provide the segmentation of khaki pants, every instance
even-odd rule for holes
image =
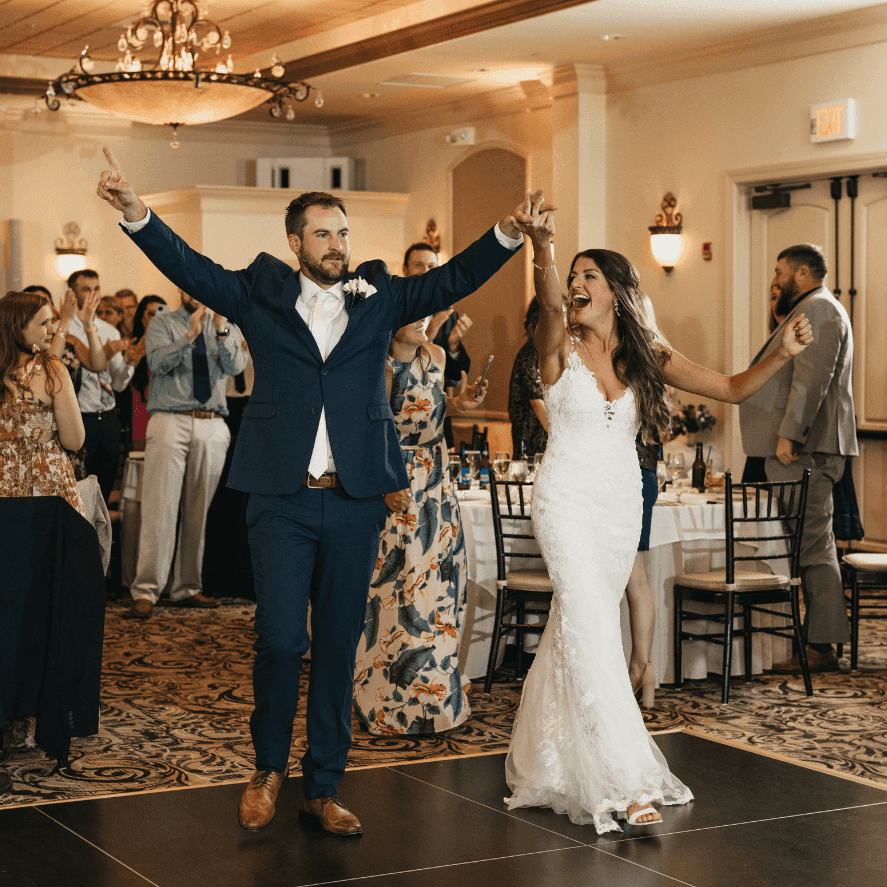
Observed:
[[[202,591],[201,574],[207,513],[221,476],[231,435],[223,418],[201,419],[170,413],[155,413],[150,419],[147,432],[142,488],[138,565],[131,592],[133,599],[146,599],[155,604],[166,586],[173,566],[169,600],[178,602]],[[176,529],[180,514],[180,529],[176,546]]]
[[[801,577],[806,609],[805,624],[808,643],[821,644],[849,643],[850,638],[848,618],[833,529],[833,487],[842,477],[846,462],[846,456],[820,453],[804,453],[791,466],[785,466],[774,457],[766,457],[765,470],[768,481],[781,481],[800,480],[805,468],[811,469],[800,557]]]

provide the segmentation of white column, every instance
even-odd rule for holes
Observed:
[[[606,246],[606,102],[604,69],[600,66],[576,64],[560,66],[555,69],[551,92],[553,97],[552,119],[553,127],[553,192],[550,196],[558,207],[556,217],[555,254],[564,281],[572,258],[579,250]]]

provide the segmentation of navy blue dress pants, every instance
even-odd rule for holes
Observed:
[[[353,676],[357,645],[364,624],[367,598],[386,512],[383,496],[355,499],[340,489],[315,489],[302,486],[295,494],[282,496],[251,495],[246,514],[257,599],[255,658],[253,673],[254,709],[250,722],[257,769],[285,770],[289,762],[293,723],[297,708],[302,655],[311,647],[307,718],[308,749],[302,758],[303,790],[307,799],[336,796],[350,747]],[[306,630],[309,599],[311,604],[311,638]]]

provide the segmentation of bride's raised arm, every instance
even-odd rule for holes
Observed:
[[[557,207],[545,206],[542,189],[533,193],[527,192],[525,202],[512,217],[513,222],[532,242],[535,292],[540,305],[541,315],[533,337],[539,359],[540,373],[543,384],[554,384],[563,372],[568,351],[566,347],[567,340],[563,316],[563,304],[561,286],[551,250],[551,240],[555,230],[553,212]]]
[[[792,322],[785,325],[780,346],[759,363],[738,374],[727,376],[708,369],[692,362],[675,350],[662,369],[663,377],[668,384],[685,391],[725,402],[739,404],[757,392],[787,363],[807,348],[813,341],[811,325],[802,313]]]

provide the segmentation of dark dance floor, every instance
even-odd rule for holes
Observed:
[[[323,884],[356,887],[533,887],[692,885],[696,887],[840,887],[882,887],[887,881],[882,839],[887,830],[887,791],[682,732],[656,737],[674,772],[690,786],[697,799],[686,807],[662,809],[664,823],[655,830],[637,828],[597,837],[592,826],[576,827],[566,818],[544,810],[506,811],[502,754],[348,771],[341,788],[342,798],[363,822],[364,836],[341,840],[299,825],[300,778],[290,779],[280,794],[275,821],[258,833],[245,832],[237,824],[236,807],[243,786],[235,784],[33,806],[0,811],[0,885],[55,887],[276,887]]]

